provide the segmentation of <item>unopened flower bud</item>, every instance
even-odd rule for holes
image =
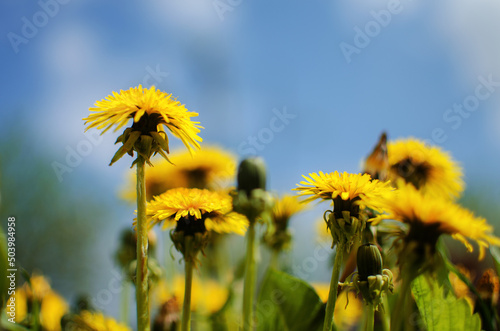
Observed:
[[[379,250],[377,246],[373,244],[363,244],[358,248],[357,255],[357,264],[360,281],[366,281],[369,276],[374,276],[382,274],[382,258]]]
[[[242,190],[246,192],[247,196],[250,196],[252,190],[259,189],[266,190],[266,169],[265,164],[262,158],[258,157],[251,157],[243,160],[240,164],[238,170],[237,178],[238,184],[238,190]]]
[[[355,288],[359,294],[360,293],[366,303],[372,304],[377,311],[382,304],[382,298],[384,294],[392,293],[394,288],[393,281],[393,273],[388,269],[382,269],[383,261],[379,250],[377,246],[373,244],[363,244],[358,248],[357,255],[357,263],[358,271],[353,274],[354,279],[352,283],[344,283],[343,286],[347,286]]]

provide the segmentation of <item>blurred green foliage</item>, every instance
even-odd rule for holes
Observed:
[[[19,135],[20,129],[12,126],[8,131],[2,130],[0,140],[0,223],[5,232],[8,217],[12,216],[16,217],[16,261],[18,266],[26,269],[29,273],[39,272],[49,277],[53,286],[63,294],[78,294],[83,289],[90,290],[92,281],[89,271],[98,252],[92,250],[99,232],[99,223],[110,216],[102,204],[86,189],[74,185],[74,181],[59,182],[51,166],[51,162],[56,158],[48,152],[36,150],[30,142],[33,138],[29,134]],[[18,272],[18,285],[23,282]]]

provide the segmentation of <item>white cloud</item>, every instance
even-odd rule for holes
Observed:
[[[442,34],[442,40],[448,43],[453,49],[452,53],[455,59],[462,69],[465,75],[473,79],[480,74],[497,74],[500,78],[500,35],[497,33],[500,28],[500,2],[485,0],[479,1],[449,0],[437,3],[437,14],[434,23],[437,33]]]
[[[147,13],[160,24],[166,26],[173,26],[194,32],[200,32],[206,34],[210,34],[216,32],[221,27],[222,23],[216,10],[214,9],[212,0],[175,0],[171,1],[155,0],[145,2]]]
[[[98,31],[91,26],[68,22],[64,27],[52,30],[45,38],[39,50],[42,65],[40,69],[42,73],[39,77],[40,81],[41,93],[45,96],[40,99],[32,118],[39,136],[44,138],[37,143],[44,144],[38,148],[49,148],[59,159],[53,160],[65,164],[65,158],[69,150],[75,150],[88,139],[84,134],[84,122],[82,118],[88,116],[88,110],[96,100],[104,98],[135,72],[123,73],[123,68],[133,68],[130,63],[131,59],[121,58],[113,54],[103,54],[107,50],[102,47]],[[84,155],[81,165],[86,164],[96,168],[104,168],[117,149],[113,143],[119,133],[114,134],[110,133],[98,145],[92,144],[91,154]],[[145,69],[139,73],[138,77],[142,77],[147,73]],[[73,172],[64,176],[72,176]],[[78,171],[79,165],[73,171]]]
[[[83,74],[96,65],[96,53],[99,48],[99,44],[97,38],[97,34],[88,27],[78,24],[67,24],[64,28],[51,30],[50,37],[46,38],[46,42],[43,44],[42,53],[47,66],[47,70],[54,74],[66,77]]]

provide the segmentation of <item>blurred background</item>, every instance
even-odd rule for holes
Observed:
[[[125,157],[109,168],[118,132],[99,137],[96,130],[85,133],[82,118],[87,116],[89,107],[112,92],[140,85],[154,86],[175,96],[191,111],[198,112],[204,143],[225,147],[241,158],[254,154],[264,156],[269,169],[269,189],[286,194],[301,180],[301,175],[319,171],[360,171],[360,161],[371,152],[381,132],[386,130],[390,139],[412,136],[424,139],[449,151],[464,167],[467,189],[462,202],[498,228],[499,222],[500,111],[500,2],[451,0],[434,3],[407,0],[365,1],[356,0],[322,1],[172,0],[128,1],[20,0],[0,3],[1,54],[0,125],[0,216],[4,231],[8,215],[17,217],[17,258],[27,271],[39,271],[50,277],[53,287],[71,302],[81,292],[96,298],[117,276],[112,258],[122,229],[131,227],[135,208],[121,201],[118,195],[133,158]],[[290,272],[309,281],[329,281],[331,270],[327,264],[297,274],[298,269],[317,247],[315,224],[326,207],[316,206],[292,220],[296,240],[289,256]],[[116,317],[119,295],[114,295],[102,308]],[[475,259],[477,252],[467,255],[458,247],[454,259]],[[171,145],[181,147],[180,140],[171,139]]]

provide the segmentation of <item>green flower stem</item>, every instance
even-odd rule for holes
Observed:
[[[414,278],[403,277],[401,288],[399,294],[391,319],[391,330],[397,331],[402,330],[413,330],[413,328],[409,322],[408,318],[409,318],[411,308],[411,284]]]
[[[183,307],[181,327],[181,331],[190,331],[191,315],[191,295],[193,272],[193,267],[194,253],[192,249],[193,243],[193,236],[185,236],[185,249],[184,253],[185,267],[185,287]]]
[[[386,295],[384,295],[383,300],[383,308],[378,310],[376,313],[379,317],[380,321],[380,331],[389,331],[390,329],[390,320],[389,303]]]
[[[33,331],[37,331],[41,330],[40,317],[40,311],[41,301],[35,300],[33,300],[33,307],[32,305],[33,312],[32,310],[33,318],[33,322],[32,329]]]
[[[247,247],[246,251],[245,274],[244,284],[243,303],[243,331],[253,330],[253,299],[255,290],[256,276],[256,270],[255,253],[256,249],[255,242],[255,220],[249,220],[249,227],[247,231]]]
[[[373,304],[369,303],[366,306],[365,310],[366,320],[365,331],[372,331],[374,330],[374,326],[375,308]]]
[[[129,303],[130,289],[130,285],[128,280],[124,280],[122,290],[121,296],[120,313],[120,319],[123,323],[128,325],[129,315],[128,317],[129,309]]]
[[[327,303],[323,331],[328,331],[332,330],[333,320],[335,305],[337,299],[337,295],[339,276],[343,258],[345,248],[345,244],[341,239],[337,244],[335,259],[331,279],[329,295]]]
[[[271,253],[270,262],[270,267],[274,268],[274,269],[278,270],[280,269],[279,262],[279,257],[280,251],[275,249],[273,249]]]
[[[150,325],[148,279],[148,227],[146,217],[146,200],[145,177],[145,161],[142,157],[138,156],[137,169],[137,253],[136,284],[137,319],[138,330],[145,331],[150,331]]]

